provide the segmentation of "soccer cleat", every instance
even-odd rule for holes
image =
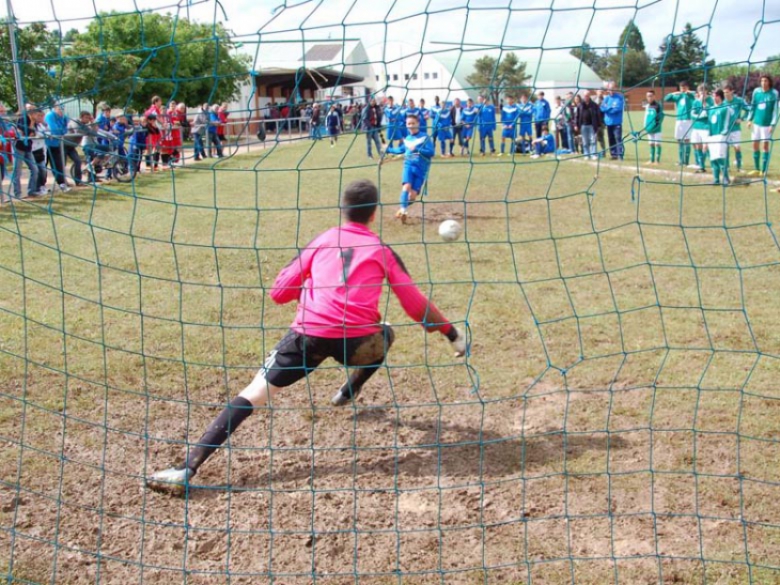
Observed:
[[[171,468],[155,473],[146,479],[146,485],[151,489],[158,492],[179,496],[184,495],[189,484],[189,480],[196,474],[191,469],[187,468],[178,469],[176,468]]]
[[[395,217],[400,220],[402,224],[406,224],[408,218],[408,214],[406,209],[400,209],[396,212]]]
[[[339,391],[331,398],[331,404],[338,407],[346,405],[356,399],[360,392],[360,388],[354,388],[351,392],[349,388],[346,384],[339,389]]]

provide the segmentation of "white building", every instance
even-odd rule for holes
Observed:
[[[516,93],[523,91],[529,93],[544,89],[548,98],[583,89],[601,87],[604,83],[595,72],[566,50],[532,50],[504,51],[494,50],[466,51],[455,49],[434,49],[422,54],[419,48],[403,43],[378,43],[366,48],[373,67],[373,79],[377,92],[384,95],[392,95],[396,100],[410,98],[417,100],[423,98],[431,105],[437,95],[444,101],[450,101],[456,97],[464,98],[469,97],[476,98],[480,88],[473,88],[466,78],[473,73],[476,60],[487,55],[498,59],[510,52],[514,52],[521,62],[526,62],[526,73],[530,76],[523,88],[517,88]]]

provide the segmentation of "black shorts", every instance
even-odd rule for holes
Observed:
[[[353,366],[368,366],[381,364],[394,340],[394,332],[388,324],[382,324],[382,330],[372,335],[350,338],[325,338],[306,335],[290,330],[270,353],[263,366],[266,380],[275,387],[287,387],[304,378],[327,358],[333,358],[342,365]]]

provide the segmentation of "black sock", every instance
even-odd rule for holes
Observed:
[[[240,396],[233,399],[211,424],[196,444],[190,448],[186,461],[182,467],[187,467],[194,472],[220,447],[245,419],[249,417],[254,411],[251,402]]]

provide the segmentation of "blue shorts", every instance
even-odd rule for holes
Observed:
[[[520,124],[520,131],[519,136],[522,138],[528,136],[530,139],[533,135],[532,127],[531,123]]]
[[[425,181],[428,169],[427,166],[425,167],[415,164],[405,162],[404,165],[402,175],[402,184],[409,183],[413,191],[420,192]]]
[[[461,132],[461,135],[463,139],[470,139],[473,135],[474,130],[473,126],[464,126]]]
[[[437,132],[437,139],[440,140],[452,140],[452,133],[450,129],[450,128],[441,129],[440,127]]]
[[[339,133],[339,128],[334,126],[335,127],[328,127],[328,132],[329,136],[337,136]]]

